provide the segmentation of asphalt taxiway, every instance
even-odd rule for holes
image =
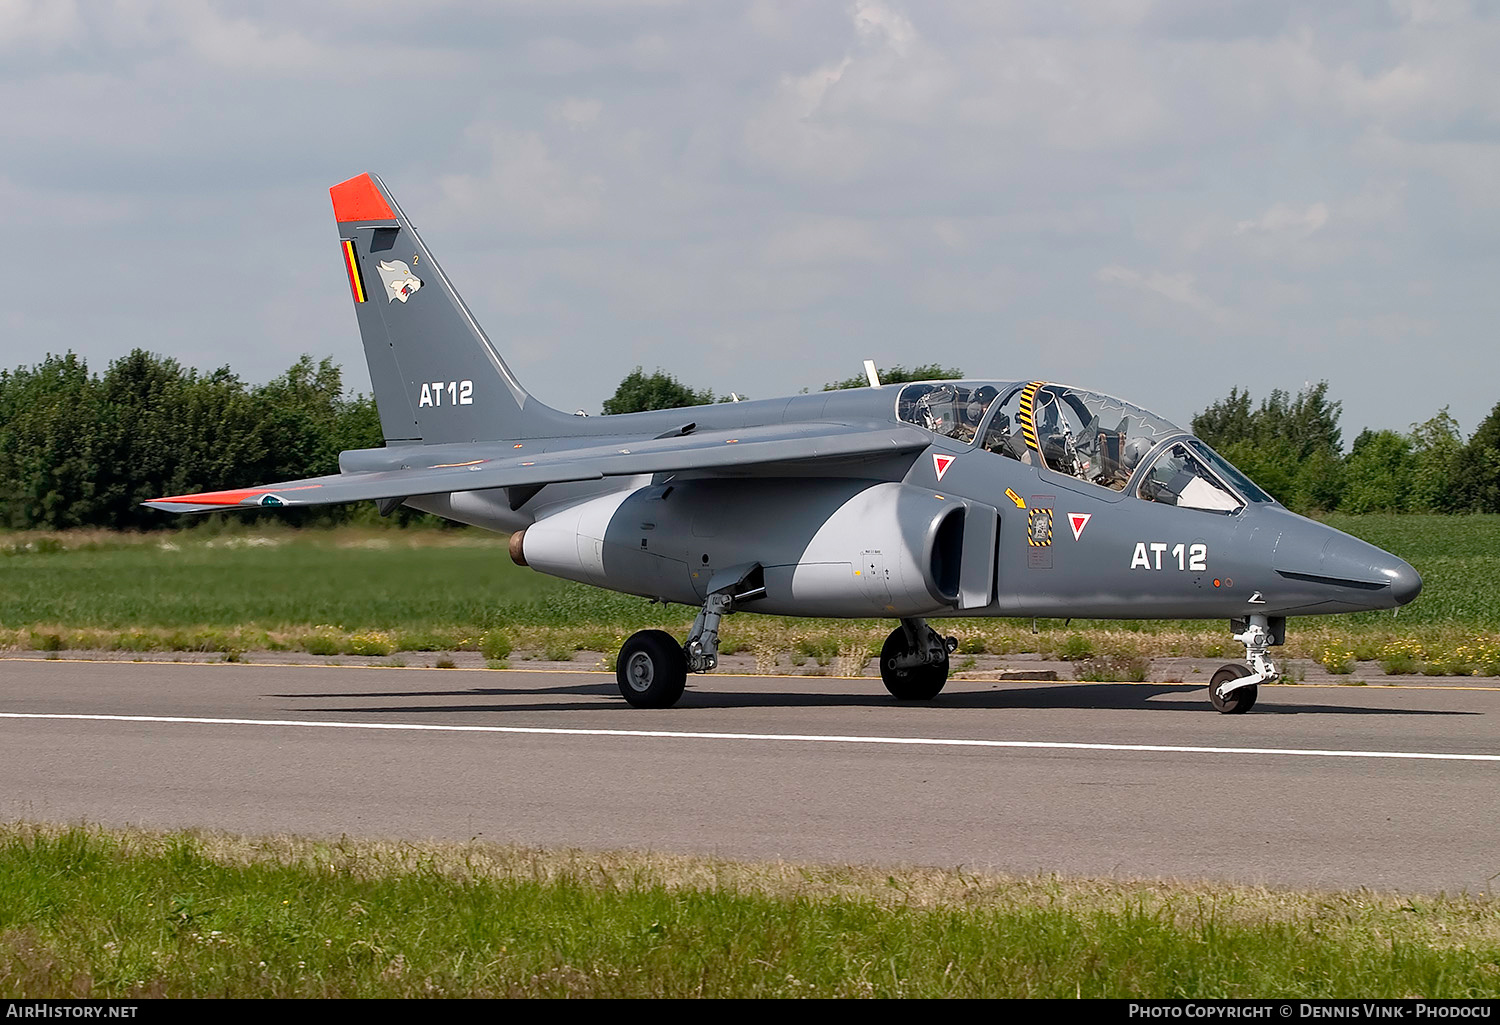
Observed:
[[[953,682],[935,703],[896,704],[875,679],[720,676],[694,677],[680,706],[638,711],[621,701],[612,675],[598,673],[104,662],[0,660],[0,819],[402,838],[439,838],[702,853],[749,859],[930,865],[1011,871],[1221,880],[1279,885],[1484,893],[1500,881],[1500,688],[1266,687],[1249,716],[1221,716],[1210,710],[1202,685]]]

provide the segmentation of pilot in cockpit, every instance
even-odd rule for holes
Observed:
[[[990,423],[981,446],[988,452],[1029,464],[1033,462],[1031,454],[1022,440],[1014,431],[1012,422],[1008,414],[1003,409],[998,411]]]
[[[1059,400],[1054,396],[1045,394],[1037,410],[1037,435],[1046,464],[1055,471],[1082,478],[1086,464],[1079,455],[1075,438],[1066,418],[1062,413]]]
[[[959,427],[953,436],[965,442],[972,442],[977,434],[979,427],[990,404],[996,397],[998,393],[993,386],[984,385],[968,393],[966,402],[963,392],[959,392],[957,423]]]
[[[1002,405],[996,387],[984,383],[972,388],[961,382],[913,382],[898,397],[898,419],[967,444],[978,440],[978,447],[987,452],[1066,475],[1115,491],[1123,491],[1137,475],[1159,438],[1183,432],[1173,424],[1141,408],[1112,397],[1041,382],[1009,389]],[[989,418],[981,439],[977,430]]]
[[[917,400],[916,410],[922,424],[927,429],[965,443],[971,442],[974,438],[986,407],[988,400],[979,401],[977,397],[983,388],[971,393],[968,389],[944,383],[933,388]],[[995,389],[988,388],[989,398],[994,398]]]
[[[954,405],[955,393],[951,386],[941,385],[927,391],[918,401],[916,407],[921,423],[927,430],[946,436],[953,436],[956,430]]]

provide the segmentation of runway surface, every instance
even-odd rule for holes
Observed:
[[[1209,709],[1203,685],[954,682],[933,704],[897,705],[876,681],[801,677],[699,676],[674,710],[633,710],[620,699],[612,675],[586,673],[0,660],[0,818],[415,839],[438,838],[705,853],[737,858],[923,865],[1030,872],[1226,880],[1282,885],[1485,893],[1500,882],[1500,690],[1418,687],[1265,687],[1251,715],[1222,717]]]

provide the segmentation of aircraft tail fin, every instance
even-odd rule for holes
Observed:
[[[534,400],[520,384],[379,178],[367,172],[332,187],[330,193],[341,240],[341,248],[384,435],[387,443],[414,442],[428,444],[496,440],[568,433],[573,419]]]

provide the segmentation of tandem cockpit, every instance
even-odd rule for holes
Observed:
[[[951,381],[911,383],[900,390],[897,401],[898,419],[999,456],[1063,474],[1111,491],[1128,493],[1149,501],[1225,514],[1237,513],[1248,503],[1273,503],[1273,499],[1202,441],[1163,417],[1111,396],[1047,382],[1011,383]]]

